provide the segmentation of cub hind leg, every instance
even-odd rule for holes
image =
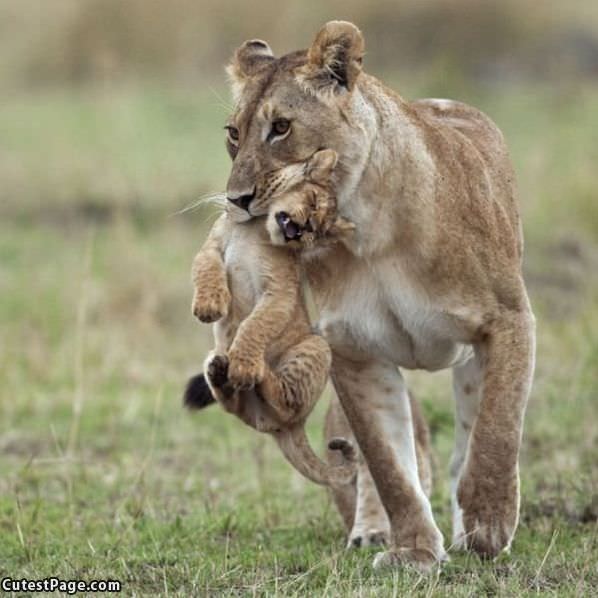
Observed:
[[[279,422],[273,417],[270,409],[253,389],[244,390],[235,388],[229,379],[229,361],[228,357],[215,351],[211,351],[206,359],[204,366],[204,377],[214,398],[222,405],[225,411],[236,416],[249,426],[261,432],[270,432],[279,428]]]
[[[331,363],[331,351],[325,340],[320,336],[312,334],[296,345],[286,351],[273,369],[266,366],[264,377],[256,389],[266,402],[272,409],[281,422],[288,424],[300,422],[306,419],[324,390],[327,381]]]
[[[228,368],[229,362],[227,356],[212,349],[208,354],[204,362],[204,377],[213,396],[223,407],[228,412],[237,414],[239,410],[239,393],[235,391],[228,379]]]
[[[279,429],[281,425],[286,426],[303,422],[312,410],[323,391],[327,381],[331,362],[331,354],[329,346],[321,336],[309,335],[302,341],[285,352],[273,369],[265,362],[263,379],[254,389],[238,390],[230,382],[228,372],[228,357],[215,351],[210,352],[204,364],[204,371],[206,380],[214,397],[221,403],[226,411],[234,414],[258,431],[269,432]]]

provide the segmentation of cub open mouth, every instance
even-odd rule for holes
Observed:
[[[285,212],[278,212],[275,216],[277,222],[284,236],[286,242],[300,239],[305,229],[291,219],[289,215]]]

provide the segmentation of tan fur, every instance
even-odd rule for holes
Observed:
[[[261,71],[253,75],[239,62],[238,103],[228,123],[238,131],[238,142],[228,148],[234,160],[227,188],[229,196],[253,193],[247,212],[236,211],[242,220],[265,213],[278,195],[302,174],[292,167],[324,146],[336,151],[340,159],[333,176],[340,215],[356,224],[352,238],[321,253],[305,254],[304,265],[321,317],[320,326],[333,351],[332,377],[339,399],[371,472],[392,528],[392,551],[377,558],[377,564],[408,562],[425,569],[444,558],[443,541],[419,478],[412,415],[405,386],[397,366],[432,370],[453,367],[457,408],[467,412],[467,423],[459,427],[453,480],[455,543],[472,547],[481,555],[494,556],[510,546],[518,520],[519,496],[518,460],[524,412],[533,374],[535,325],[522,277],[522,235],[513,173],[502,134],[487,116],[467,105],[447,100],[425,100],[409,102],[360,69],[364,38],[353,24],[335,21],[324,25],[309,50],[292,53],[277,59],[256,57]],[[281,117],[291,123],[283,139],[273,135],[273,123]],[[464,377],[473,390],[468,395],[460,386]]]
[[[254,429],[272,434],[287,459],[304,475],[318,483],[334,486],[350,483],[354,475],[354,454],[350,442],[339,438],[331,439],[331,447],[342,454],[342,462],[335,466],[327,466],[314,455],[305,435],[304,424],[326,384],[331,360],[329,347],[322,337],[312,333],[300,286],[298,254],[288,247],[281,248],[271,245],[264,219],[236,225],[225,213],[216,223],[195,260],[193,279],[195,289],[193,312],[201,321],[214,323],[215,348],[205,362],[205,375],[212,394],[228,412],[233,413]],[[314,225],[310,245],[318,238],[329,240],[337,218],[334,201],[324,187],[337,160],[334,152],[327,150],[315,154],[305,167],[319,166],[307,172],[307,180],[294,189],[291,217],[305,216],[304,225],[308,220]]]
[[[272,203],[267,220],[267,227],[271,242],[275,245],[285,245],[290,248],[299,248],[303,251],[316,248],[320,248],[344,242],[349,242],[355,227],[352,223],[338,216],[336,208],[336,198],[319,185],[305,183],[299,190],[286,193]],[[300,240],[289,241],[284,235],[277,220],[278,214],[286,214],[289,220],[297,225],[303,231]]]

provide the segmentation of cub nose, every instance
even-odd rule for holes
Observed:
[[[250,193],[232,194],[227,194],[227,200],[229,201],[238,207],[245,210],[249,213],[249,206],[251,202],[255,196],[255,186]]]

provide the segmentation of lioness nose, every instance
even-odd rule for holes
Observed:
[[[249,212],[249,205],[255,196],[255,186],[250,193],[244,193],[235,195],[231,194],[227,195],[227,199],[232,203],[237,206]]]

